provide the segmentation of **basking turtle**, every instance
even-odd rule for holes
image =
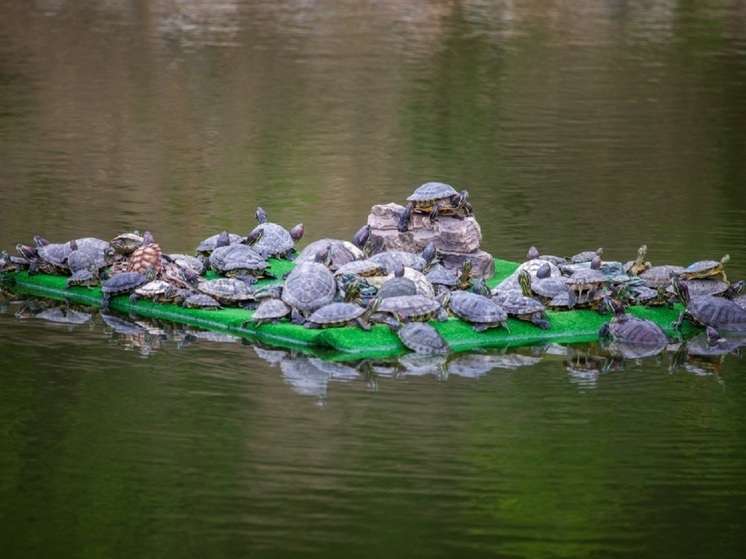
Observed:
[[[566,280],[568,287],[576,293],[579,300],[584,293],[592,296],[597,291],[605,285],[607,281],[607,277],[602,273],[597,270],[588,268],[577,270],[570,276]]]
[[[136,288],[130,295],[130,301],[134,303],[142,299],[146,299],[150,300],[154,303],[173,302],[178,298],[178,288],[163,280],[155,279]]]
[[[720,261],[706,260],[696,262],[692,264],[677,275],[681,280],[685,280],[709,278],[720,277],[723,281],[727,281],[724,269],[725,264],[730,261],[730,256],[727,254],[722,257]]]
[[[722,297],[707,295],[690,298],[686,284],[678,277],[673,277],[673,285],[676,293],[680,300],[686,307],[681,313],[674,325],[678,330],[686,318],[696,325],[713,328],[715,332],[719,331],[746,332],[746,311],[733,301]]]
[[[366,224],[359,229],[354,235],[352,239],[352,243],[358,248],[365,253],[365,246],[370,237],[371,231],[372,228],[370,224]]]
[[[222,232],[209,237],[200,242],[196,248],[196,257],[205,262],[216,248],[242,242],[244,239],[239,235],[222,231]]]
[[[29,274],[33,274],[40,272],[52,275],[70,275],[69,267],[67,263],[67,259],[70,254],[76,247],[73,240],[65,243],[50,243],[36,248],[36,258],[29,258]]]
[[[177,253],[173,253],[165,255],[168,260],[183,268],[189,268],[199,275],[203,275],[205,271],[204,261],[196,257],[185,254]]]
[[[293,322],[301,323],[316,310],[332,302],[337,291],[337,284],[333,274],[322,262],[328,258],[329,246],[317,254],[315,262],[310,262],[296,266],[288,275],[285,281],[281,297],[293,310]]]
[[[492,301],[499,305],[510,316],[521,320],[530,322],[542,329],[549,329],[551,326],[547,318],[546,307],[539,301],[533,297],[527,296],[518,291],[510,291]]]
[[[428,182],[419,187],[407,198],[408,204],[401,216],[397,227],[400,232],[406,232],[412,212],[428,214],[431,221],[436,221],[438,214],[451,215],[460,219],[472,215],[471,205],[467,202],[468,193],[465,189],[459,193],[452,186],[439,182]]]
[[[439,332],[430,324],[423,322],[411,322],[398,329],[397,334],[404,345],[409,349],[424,355],[442,355],[448,353],[451,348]]]
[[[407,268],[411,268],[421,272],[424,271],[428,264],[428,261],[420,255],[404,251],[386,251],[369,256],[369,260],[383,265],[387,273],[394,273],[400,264]]]
[[[371,321],[385,323],[393,330],[397,330],[402,323],[433,320],[444,321],[448,320],[448,315],[443,306],[438,300],[428,298],[419,294],[411,296],[399,296],[382,299],[376,313],[371,317]]]
[[[651,263],[644,260],[647,253],[647,246],[644,244],[638,248],[636,259],[633,261],[626,262],[623,266],[625,273],[633,277],[639,276],[639,275],[652,267]]]
[[[645,284],[647,286],[654,289],[661,287],[667,288],[671,283],[671,278],[679,273],[684,271],[684,267],[672,265],[660,265],[654,266],[638,274],[638,276]]]
[[[310,315],[304,324],[304,328],[321,328],[342,327],[355,324],[364,330],[369,331],[371,327],[368,321],[370,314],[375,311],[380,301],[379,299],[374,299],[370,305],[366,306],[362,306],[354,303],[340,302],[333,302],[319,308]]]
[[[363,260],[356,260],[340,266],[335,270],[334,275],[338,276],[346,274],[352,274],[364,277],[368,277],[377,276],[385,274],[385,267],[381,264],[375,261],[368,259]]]
[[[147,276],[137,272],[125,272],[115,275],[104,282],[101,287],[103,295],[101,303],[104,311],[108,311],[111,297],[124,294],[129,293],[153,279],[152,269]]]
[[[324,263],[330,270],[335,271],[341,266],[350,262],[358,260],[363,260],[367,257],[359,248],[352,243],[344,240],[325,238],[312,242],[303,249],[294,260],[295,264],[298,265],[306,263],[315,262],[318,253],[328,249],[328,255]]]
[[[130,256],[136,249],[141,247],[143,242],[143,237],[136,231],[134,232],[128,232],[122,233],[113,238],[109,243],[111,249],[117,254],[123,256]]]
[[[720,280],[708,278],[706,279],[699,279],[683,280],[686,286],[690,299],[696,297],[705,295],[720,296],[725,296],[726,293],[732,293],[731,284]],[[665,289],[669,296],[675,296],[676,293],[672,284]],[[732,299],[734,297],[727,297]]]
[[[592,250],[582,251],[566,259],[568,263],[574,264],[589,263],[593,261],[596,257],[600,257],[603,253],[603,248],[599,248],[593,252]]]
[[[239,279],[229,278],[219,278],[202,282],[198,287],[199,291],[212,297],[222,305],[231,306],[237,306],[245,308],[251,308],[255,303],[255,292],[249,284]]]
[[[639,345],[666,346],[669,342],[668,337],[660,326],[654,322],[625,313],[624,306],[618,301],[607,297],[604,302],[606,307],[613,315],[610,321],[601,326],[598,337],[602,340],[611,340],[622,343]]]
[[[91,288],[100,283],[100,279],[99,269],[95,263],[91,263],[87,269],[78,269],[69,277],[66,283],[66,289],[68,289],[72,286],[84,286]]]
[[[278,258],[291,259],[295,251],[295,244],[302,236],[304,229],[301,223],[292,229],[292,234],[283,227],[278,224],[269,221],[266,212],[259,206],[256,211],[255,216],[259,224],[249,234],[245,240],[245,242],[264,258]]]
[[[241,276],[246,276],[275,278],[274,274],[268,271],[269,265],[267,261],[257,252],[252,247],[239,243],[216,248],[209,256],[209,263],[211,268],[217,272],[231,278],[235,278]]]
[[[376,296],[383,299],[384,298],[400,296],[411,296],[417,293],[417,284],[410,278],[405,276],[405,267],[401,264],[395,272],[393,277],[385,280],[377,290]]]
[[[154,271],[155,277],[159,277],[162,271],[163,265],[162,251],[159,245],[155,243],[152,234],[148,231],[143,236],[143,240],[142,245],[133,252],[130,257],[127,264],[127,271],[145,274],[151,269]]]
[[[453,270],[449,269],[444,266],[439,264],[432,267],[430,269],[425,275],[428,281],[432,284],[435,291],[438,292],[443,289],[452,290],[460,287],[460,282],[457,273]]]
[[[204,310],[217,310],[222,308],[221,304],[213,297],[204,293],[193,293],[184,300],[182,304],[183,308],[192,308]]]
[[[496,303],[488,298],[468,291],[457,290],[452,293],[448,305],[449,313],[466,322],[473,324],[474,331],[479,332],[485,331],[489,328],[494,328],[502,326],[509,330],[506,322],[508,315],[506,311]]]
[[[570,289],[566,280],[559,276],[551,276],[543,278],[532,278],[527,271],[523,270],[518,273],[518,281],[520,289],[524,296],[531,297],[536,297],[541,303],[545,305],[555,298],[563,294],[567,293]]]
[[[289,316],[292,310],[290,306],[280,299],[274,298],[270,298],[262,301],[257,308],[249,321],[244,322],[241,326],[245,328],[249,323],[257,326],[266,323],[276,323],[281,319]]]

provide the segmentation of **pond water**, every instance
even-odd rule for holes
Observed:
[[[729,254],[728,279],[746,278],[746,7],[741,1],[423,1],[337,2],[5,0],[0,30],[0,249],[40,234],[55,241],[149,229],[169,252],[191,252],[201,239],[225,229],[244,234],[253,228],[257,205],[282,225],[306,224],[304,243],[323,237],[350,238],[366,220],[372,205],[403,200],[421,183],[436,179],[469,190],[486,251],[502,259],[521,260],[530,245],[560,256],[603,246],[606,259],[627,261],[644,242],[651,262],[683,264]],[[53,312],[5,299],[0,313],[0,542],[8,557],[404,556],[409,557],[741,557],[746,525],[746,366],[737,351],[683,359],[674,349],[651,358],[611,360],[596,344],[498,349],[452,355],[444,360],[413,359],[340,363],[158,323],[113,324],[97,314],[80,325],[55,322]]]

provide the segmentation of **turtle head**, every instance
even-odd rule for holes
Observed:
[[[223,231],[218,234],[216,241],[215,247],[217,248],[230,245],[230,236],[227,231]]]
[[[330,242],[323,247],[324,248],[319,249],[315,255],[314,262],[322,264],[328,267],[330,263],[332,246]]]
[[[492,296],[491,291],[485,282],[484,278],[480,278],[475,281],[471,289],[473,293],[479,294],[489,298]]]
[[[528,251],[526,259],[529,260],[535,259],[539,258],[540,254],[539,249],[535,246],[531,246]]]
[[[357,231],[353,237],[352,242],[355,246],[362,251],[370,236],[371,230],[371,226],[368,224],[366,224]]]
[[[260,227],[257,227],[249,233],[245,239],[243,243],[252,246],[255,244],[261,239],[264,234],[264,228]]]
[[[257,209],[255,213],[255,217],[258,222],[258,223],[262,224],[263,223],[267,223],[268,219],[267,213],[261,207],[257,207]]]
[[[464,208],[468,203],[468,195],[469,197],[468,191],[465,189],[459,193],[452,196],[451,201],[452,205],[457,209]]]
[[[154,243],[154,239],[150,231],[146,231],[143,236],[142,246],[146,246],[150,244]]]
[[[625,313],[624,305],[617,299],[608,296],[604,298],[603,303],[605,308],[612,313],[612,315],[616,317],[623,316]]]
[[[721,265],[724,265],[729,262],[730,258],[729,254],[725,254],[721,259],[720,261]]]
[[[529,297],[532,296],[531,277],[529,273],[525,270],[521,270],[518,275],[518,282],[524,295]]]
[[[680,279],[679,275],[674,275],[671,280],[674,292],[681,302],[686,306],[689,302],[690,298],[688,288],[684,281]]]
[[[294,242],[300,241],[303,236],[304,232],[304,226],[301,222],[295,226],[289,231],[290,236]]]

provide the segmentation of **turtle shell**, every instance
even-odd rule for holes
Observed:
[[[125,293],[133,290],[148,282],[148,279],[144,275],[137,272],[123,272],[110,278],[103,283],[101,288],[103,293],[107,293],[114,295]]]
[[[389,279],[385,280],[378,290],[376,296],[383,299],[384,298],[402,296],[410,296],[417,293],[417,286],[412,279],[405,277],[392,277]]]
[[[69,242],[67,243],[52,243],[37,247],[37,254],[45,263],[50,265],[57,271],[65,272],[69,270],[67,263],[67,258],[73,250],[73,245]],[[52,271],[48,266],[44,271]]]
[[[397,316],[405,321],[425,321],[435,319],[442,321],[447,320],[447,314],[441,305],[437,300],[428,298],[420,294],[416,294],[412,296],[401,296],[382,299],[379,307],[378,312]]]
[[[162,271],[163,265],[162,252],[160,246],[154,242],[150,234],[146,232],[143,238],[143,244],[133,252],[127,264],[127,270],[130,272],[135,272],[146,275],[151,269],[157,278]]]
[[[255,299],[255,291],[245,282],[239,279],[227,278],[219,278],[200,283],[198,288],[200,292],[209,295],[222,304],[228,305],[237,304],[242,304]]]
[[[264,258],[280,258],[289,256],[294,251],[295,245],[293,239],[288,231],[283,227],[278,224],[270,222],[260,223],[249,235],[248,239],[258,235],[259,239],[254,243],[249,245]]]
[[[531,297],[526,296],[516,291],[511,291],[496,301],[508,315],[522,320],[531,322],[543,329],[548,329],[551,325],[544,319],[546,316],[546,307],[539,301]]]
[[[572,289],[579,292],[602,286],[607,281],[607,277],[602,273],[597,270],[589,268],[579,269],[566,279],[567,285]]]
[[[314,262],[310,262],[295,267],[286,278],[281,299],[293,308],[305,313],[310,313],[332,302],[337,290],[337,285],[334,277],[327,267],[322,264]]]
[[[742,309],[738,304],[730,300],[716,296],[707,295],[693,298],[687,304],[684,316],[688,316],[697,324],[705,326],[712,326],[719,329],[742,332],[740,331],[746,331],[746,310]]]
[[[207,257],[212,251],[221,246],[226,246],[230,244],[240,243],[243,239],[240,235],[229,233],[226,231],[210,236],[199,243],[195,250],[200,255]]]
[[[353,274],[365,277],[371,277],[380,275],[385,273],[385,269],[383,265],[377,262],[367,259],[365,260],[357,260],[350,262],[338,267],[334,273],[337,276],[348,274]]]
[[[95,273],[90,269],[82,269],[73,273],[68,279],[66,283],[66,289],[76,285],[80,285],[90,287],[96,285],[100,282],[100,278],[97,272]]]
[[[341,266],[350,262],[358,260],[365,260],[366,256],[361,250],[352,243],[344,240],[324,238],[313,242],[306,246],[294,260],[296,265],[315,262],[317,254],[326,247],[330,248],[328,263],[328,267],[332,270],[336,270]]]
[[[711,295],[715,296],[724,294],[728,290],[729,284],[723,281],[709,278],[705,279],[693,279],[684,281],[689,294],[690,298],[706,295]],[[676,295],[673,286],[670,285],[666,288],[666,292],[672,295]]]
[[[340,327],[345,326],[351,322],[355,321],[364,315],[368,309],[358,304],[342,302],[333,302],[319,308],[312,313],[305,325],[307,329],[316,326],[324,328],[331,327]]]
[[[590,262],[597,256],[601,256],[603,252],[603,248],[599,248],[593,252],[592,250],[582,251],[567,259],[570,263],[575,264]]]
[[[445,183],[439,182],[427,182],[418,187],[406,200],[412,202],[424,202],[437,200],[451,197],[459,194],[453,187]]]
[[[449,309],[451,313],[458,318],[467,322],[474,324],[474,331],[483,331],[489,328],[502,326],[506,327],[507,313],[501,306],[484,296],[474,293],[466,291],[456,291],[452,293],[449,303]]]
[[[410,322],[399,329],[397,333],[400,339],[405,346],[419,354],[428,355],[441,355],[450,352],[450,347],[438,331],[430,324],[422,322]]]
[[[649,287],[654,289],[660,287],[666,287],[670,285],[672,276],[680,273],[684,271],[684,268],[680,266],[670,265],[657,265],[659,266],[654,266],[637,275]]]
[[[257,325],[267,322],[278,320],[289,315],[292,309],[281,299],[275,299],[273,298],[262,301],[253,314],[251,321]]]
[[[699,279],[721,275],[722,275],[725,280],[724,265],[729,261],[730,257],[727,253],[720,261],[706,260],[700,261],[693,263],[678,274],[681,280]]]
[[[183,268],[186,267],[191,269],[199,275],[204,274],[205,270],[204,263],[198,258],[186,254],[176,253],[172,253],[167,255],[169,259],[175,263],[178,266]]]
[[[204,310],[216,310],[221,308],[220,303],[213,297],[204,293],[195,293],[186,298],[182,304],[183,307],[188,308],[196,308]]]
[[[127,232],[116,236],[109,243],[111,248],[113,248],[116,253],[122,255],[130,255],[143,244],[143,237],[136,233],[131,233]]]
[[[251,247],[238,243],[216,248],[209,257],[209,265],[217,272],[230,276],[234,276],[243,273],[259,277],[265,274],[265,272],[269,265],[263,257]]]
[[[424,270],[427,264],[426,259],[419,255],[404,251],[386,251],[370,256],[368,260],[383,264],[387,274],[393,274],[400,265],[406,268],[412,268],[420,272]]]
[[[460,285],[459,276],[452,270],[450,270],[441,265],[434,266],[427,272],[426,277],[430,282],[431,284],[436,285],[445,286],[450,288],[454,288]]]
[[[669,343],[668,337],[659,325],[649,320],[631,315],[625,314],[613,317],[606,327],[602,327],[600,334],[604,338],[604,331],[616,342],[640,345],[651,345],[658,346]]]

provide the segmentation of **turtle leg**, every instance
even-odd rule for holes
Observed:
[[[354,321],[361,329],[365,331],[370,331],[371,329],[371,325],[366,322],[359,317],[354,320]]]
[[[397,228],[399,232],[406,232],[408,229],[408,223],[413,210],[415,206],[415,202],[410,202],[406,207],[400,218]]]
[[[542,318],[537,315],[534,315],[531,320],[532,323],[537,326],[541,329],[546,330],[550,329],[551,326],[548,320]]]

